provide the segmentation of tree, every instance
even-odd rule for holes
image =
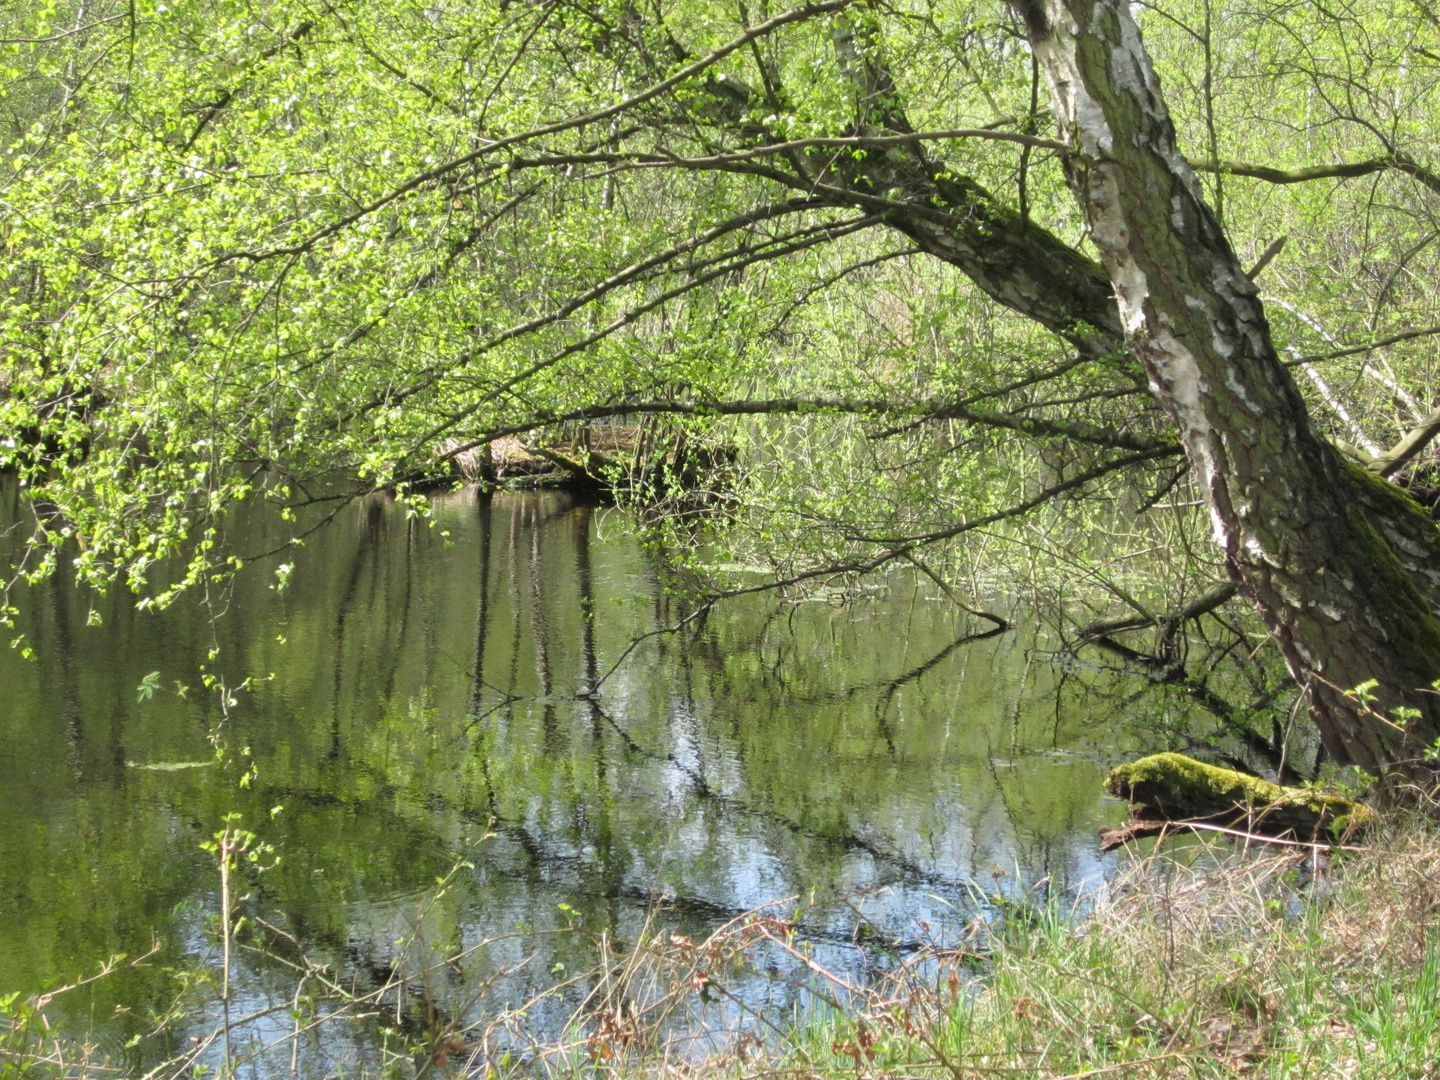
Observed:
[[[755,525],[785,583],[933,558],[939,547],[1111,483],[1164,491],[1193,482],[1207,504],[1224,565],[1277,641],[1334,757],[1373,768],[1423,756],[1440,731],[1430,683],[1440,676],[1436,531],[1427,514],[1378,476],[1408,468],[1440,425],[1409,389],[1426,383],[1425,327],[1438,180],[1422,161],[1436,140],[1426,100],[1436,75],[1430,10],[1226,8],[1185,0],[1146,9],[1151,58],[1125,5],[1079,6],[934,4],[899,11],[853,0],[822,0],[783,11],[613,2],[409,6],[278,2],[261,7],[195,0],[172,12],[145,3],[10,14],[7,106],[16,143],[5,179],[9,377],[0,422],[42,517],[27,572],[54,566],[57,539],[76,538],[81,571],[142,586],[166,554],[186,545],[192,559],[156,596],[221,572],[218,524],[226,506],[262,492],[301,502],[326,470],[357,469],[374,485],[397,484],[504,436],[616,417],[669,416],[756,446],[750,503],[761,508],[799,467],[797,431],[820,437],[833,485],[823,499],[794,484],[782,518]],[[1226,234],[1289,216],[1290,250],[1352,247],[1342,289],[1316,256],[1267,310],[1252,284],[1276,249],[1245,273]],[[1285,312],[1291,342],[1310,342],[1341,323],[1358,343],[1280,360],[1266,313]],[[1187,165],[1154,71],[1186,86]],[[1333,449],[1408,414],[1392,453]],[[1314,369],[1353,355],[1362,389],[1339,393]],[[1322,438],[1290,373],[1306,370],[1332,431]],[[1299,211],[1267,208],[1263,185],[1294,192]],[[1039,105],[1042,67],[1055,98],[1056,139]],[[1353,221],[1370,222],[1376,238],[1354,242]],[[1345,692],[1374,680],[1371,705]],[[722,506],[731,528],[751,509]]]
[[[1374,768],[1422,757],[1440,735],[1440,705],[1430,688],[1440,677],[1440,634],[1435,587],[1440,580],[1440,534],[1418,508],[1361,467],[1349,466],[1315,430],[1297,388],[1273,346],[1263,307],[1179,149],[1158,80],[1125,0],[1095,4],[1018,1],[1031,43],[1050,77],[1057,121],[1072,145],[1066,171],[1109,275],[1130,349],[1145,366],[1152,391],[1176,427],[1212,518],[1228,571],[1275,635],[1290,671],[1308,695],[1322,737],[1335,757]],[[1380,684],[1382,709],[1410,714],[1398,725],[1345,692],[1369,680]]]

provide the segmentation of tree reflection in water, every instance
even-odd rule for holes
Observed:
[[[449,975],[459,985],[494,976],[532,950],[535,959],[494,984],[490,1001],[512,1001],[593,961],[594,934],[634,939],[649,914],[693,937],[753,906],[787,896],[864,898],[815,911],[801,928],[823,962],[851,971],[865,963],[860,937],[915,941],[919,924],[956,927],[972,893],[1048,878],[1073,883],[1097,872],[1094,835],[1111,818],[1098,783],[1107,764],[1140,746],[1125,715],[1094,716],[1080,685],[1036,658],[1033,632],[993,634],[919,578],[894,577],[881,592],[847,606],[753,595],[726,602],[679,634],[650,636],[610,671],[637,637],[676,622],[683,613],[621,518],[554,493],[440,496],[432,526],[378,496],[353,503],[299,551],[255,561],[221,594],[154,614],[53,581],[18,597],[35,660],[0,651],[0,913],[0,993],[82,974],[114,952],[141,953],[157,938],[164,961],[206,951],[216,889],[214,866],[198,846],[235,810],[283,855],[278,867],[250,878],[247,910],[290,932],[307,951],[362,982],[397,970],[396,940],[413,938],[422,894],[424,947],[442,954],[521,927],[538,932],[580,922],[585,932],[517,940],[471,955]],[[173,990],[158,965],[103,981],[76,1016],[127,1008],[108,1037],[121,1040]],[[268,548],[267,520],[258,512],[233,524],[228,542],[240,553]],[[207,671],[234,685],[253,680],[226,717],[201,682]],[[240,959],[236,985],[259,1001],[268,991],[264,962]],[[139,702],[134,688],[155,670],[161,691]],[[463,859],[469,862],[437,900],[432,887]],[[287,589],[277,588],[276,565],[294,561]],[[204,767],[217,738],[227,760]]]

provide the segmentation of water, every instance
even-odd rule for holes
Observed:
[[[783,898],[857,897],[807,914],[802,937],[823,961],[845,971],[865,967],[864,937],[908,944],[957,932],[976,892],[1013,891],[1043,877],[1073,885],[1101,873],[1095,833],[1123,812],[1099,787],[1106,767],[1149,746],[1133,713],[1052,662],[1024,630],[968,641],[983,626],[909,577],[896,577],[854,606],[750,596],[724,604],[683,633],[650,635],[684,616],[620,515],[552,494],[439,497],[431,526],[377,496],[347,506],[301,550],[256,559],[227,590],[158,614],[54,580],[17,595],[34,660],[0,649],[0,995],[88,975],[110,955],[154,953],[147,962],[57,1002],[56,1015],[132,1065],[184,1051],[215,1008],[195,990],[196,1016],[167,1035],[123,1049],[177,993],[178,971],[214,960],[219,881],[214,857],[201,849],[232,812],[275,852],[242,878],[242,912],[265,919],[359,990],[491,937],[513,935],[444,968],[443,980],[385,999],[413,1026],[417,1004],[475,1018],[593,965],[596,934],[633,941],[646,921],[698,936],[745,909]],[[302,1041],[308,1069],[376,1059],[375,1022],[314,1031]],[[236,1013],[265,1006],[295,989],[281,962],[242,951],[236,959]],[[274,522],[259,512],[233,525],[228,543],[245,556],[274,546]],[[735,994],[774,1001],[796,991],[752,972],[736,978]],[[246,1045],[290,1031],[291,1019],[279,1012],[246,1028]],[[569,1006],[559,998],[526,1023],[559,1025]],[[236,689],[225,695],[203,686],[207,674]],[[483,1000],[464,998],[478,980],[490,980]],[[295,565],[283,590],[275,571],[283,561]],[[785,956],[764,960],[783,977]]]

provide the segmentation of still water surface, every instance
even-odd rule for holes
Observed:
[[[880,935],[903,941],[958,929],[975,895],[1046,877],[1072,885],[1103,872],[1094,835],[1122,813],[1099,788],[1107,766],[1144,746],[1132,717],[1052,660],[1030,632],[965,641],[985,626],[903,576],[853,606],[749,596],[724,604],[687,632],[639,638],[683,616],[621,516],[553,494],[504,494],[487,501],[471,493],[437,498],[433,526],[376,497],[348,506],[302,550],[254,561],[226,592],[157,614],[53,580],[17,597],[35,659],[0,650],[0,994],[88,974],[107,956],[159,947],[151,966],[105,981],[69,1015],[117,1047],[175,992],[165,967],[212,956],[219,883],[213,858],[199,848],[235,812],[281,856],[274,868],[245,876],[245,911],[273,922],[358,983],[383,977],[397,962],[395,941],[422,935],[427,949],[458,950],[496,934],[583,924],[586,933],[533,938],[478,952],[451,974],[471,983],[534,951],[531,963],[497,981],[482,1008],[517,1002],[561,972],[586,968],[595,932],[634,936],[646,916],[697,934],[745,909],[784,897],[864,896],[809,916],[809,942],[828,963],[857,966],[857,909]],[[284,981],[245,954],[237,962],[239,992],[253,1006]],[[274,538],[259,514],[234,526],[228,541],[239,554],[264,552]],[[362,1033],[306,1049],[327,1067],[368,1053]],[[230,704],[201,685],[207,672],[235,689]],[[296,564],[287,589],[275,588],[280,562]],[[775,996],[775,983],[739,992]]]

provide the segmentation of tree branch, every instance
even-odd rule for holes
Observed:
[[[201,115],[187,141],[183,144],[182,151],[189,151],[214,119],[229,106],[234,99],[251,81],[248,77],[240,83],[238,87],[221,89],[217,91],[215,100],[208,105],[200,107]],[[315,23],[311,20],[305,20],[279,42],[260,53],[260,61],[267,61],[277,55],[284,49],[300,41],[313,30]]]
[[[891,562],[908,558],[912,552],[928,544],[960,535],[999,521],[1019,516],[1057,497],[1100,477],[1144,461],[1180,454],[1179,446],[1154,452],[1131,455],[1100,464],[1069,480],[1046,489],[1035,496],[1011,507],[940,531],[913,537],[886,538],[855,537],[856,541],[897,545],[873,557],[834,563],[804,571],[775,581],[723,591],[715,595],[710,602],[712,606],[721,600],[754,593],[771,591],[823,577],[870,573]]]
[[[1164,446],[1099,463],[1067,480],[1048,487],[1033,497],[1006,509],[941,530],[909,536],[888,537],[882,536],[854,536],[853,540],[869,543],[904,545],[897,549],[892,557],[901,557],[916,546],[951,538],[1000,521],[1019,516],[1060,495],[1084,486],[1094,480],[1136,464],[1181,454],[1183,449],[1177,444]]]
[[[211,262],[211,270],[234,260],[257,262],[272,258],[305,254],[323,241],[433,181],[505,149],[551,135],[603,122],[645,104],[706,70],[736,51],[784,26],[840,10],[852,0],[816,0],[810,3],[788,10],[752,27],[704,56],[682,67],[668,77],[614,104],[491,141],[470,152],[419,173],[363,206],[319,229],[297,244],[260,251],[243,250],[227,252]]]
[[[1124,432],[1111,432],[1080,423],[1015,417],[964,408],[935,401],[904,402],[879,399],[815,398],[781,398],[745,400],[688,402],[678,401],[645,401],[583,407],[563,412],[542,411],[516,423],[487,430],[483,435],[449,450],[437,460],[443,462],[499,439],[544,427],[634,415],[675,415],[701,417],[760,415],[881,415],[918,414],[925,420],[940,418],[962,419],[979,426],[997,427],[1040,436],[1064,437],[1110,448],[1143,452],[1179,450],[1174,444]]]
[[[336,417],[329,426],[336,427],[377,408],[398,404],[431,387],[450,370],[465,364],[503,344],[563,320],[590,303],[626,285],[642,279],[646,273],[663,268],[669,263],[729,233],[760,223],[803,211],[828,206],[823,201],[809,198],[798,198],[779,203],[763,204],[625,267],[545,314],[501,331],[462,355],[454,356],[423,369],[404,387],[370,399]]]
[[[1288,234],[1279,237],[1269,244],[1256,262],[1246,274],[1253,281],[1283,249],[1288,239]]]
[[[547,154],[530,158],[518,158],[506,163],[506,167],[514,169],[582,164],[604,164],[699,169],[746,161],[757,157],[783,155],[805,149],[834,148],[879,149],[912,145],[921,142],[972,138],[1016,143],[1024,146],[1066,152],[1066,146],[1056,140],[1015,132],[985,128],[963,128],[880,136],[845,136],[808,138],[776,143],[764,143],[746,148],[693,158],[671,153],[586,152]]]
[[[1177,625],[1199,617],[1216,609],[1234,597],[1238,591],[1237,584],[1228,581],[1212,586],[1200,595],[1169,614],[1162,616],[1131,614],[1094,620],[1081,630],[1082,641],[1094,640],[1115,633],[1165,624]]]
[[[1284,185],[1327,179],[1356,178],[1388,170],[1395,170],[1409,175],[1431,191],[1440,193],[1440,176],[1405,154],[1397,153],[1364,161],[1284,169],[1251,163],[1231,161],[1189,161],[1195,171],[1243,176],[1263,180],[1270,183]]]
[[[1190,160],[1191,167],[1198,172],[1243,176],[1263,180],[1273,184],[1286,185],[1324,179],[1351,178],[1365,176],[1394,167],[1393,162],[1383,159],[1373,159],[1367,161],[1286,169],[1236,161]]]
[[[1402,468],[1422,451],[1440,432],[1440,408],[1436,408],[1420,425],[1413,428],[1388,451],[1367,465],[1373,471],[1384,477],[1390,477]]]
[[[554,366],[567,357],[587,349],[651,311],[682,295],[741,268],[789,255],[870,227],[879,219],[873,216],[856,218],[801,230],[759,249],[730,253],[711,261],[709,272],[694,275],[680,284],[626,310],[608,324],[505,379],[489,389],[479,400],[446,418],[444,422],[424,435],[416,444],[416,448],[437,439],[447,430],[532,377]],[[486,351],[500,342],[493,340],[479,351]],[[504,340],[517,335],[507,331]]]
[[[1344,348],[1326,353],[1297,357],[1283,362],[1286,367],[1291,367],[1337,359],[1367,352],[1401,342],[1427,336],[1440,334],[1440,326],[1433,326],[1428,328],[1404,332],[1373,341],[1367,344]]]

